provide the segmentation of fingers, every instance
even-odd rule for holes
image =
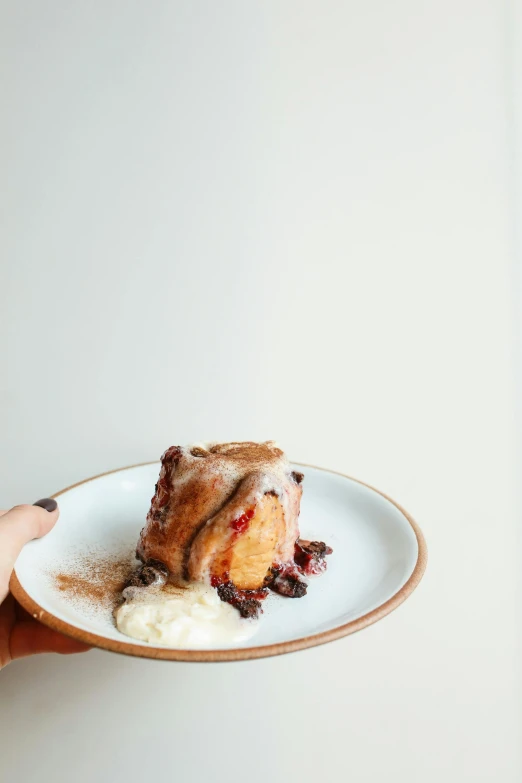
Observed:
[[[34,505],[24,505],[16,506],[0,516],[0,602],[4,600],[8,590],[9,579],[15,562],[23,546],[32,539],[41,537],[50,531],[58,519],[59,510],[55,500],[45,499],[37,503],[45,504],[49,511],[45,507]]]
[[[22,546],[33,538],[39,538],[50,531],[59,517],[59,509],[55,500],[45,499],[37,503],[47,503],[49,510],[39,505],[18,505],[0,515],[0,535],[13,539]]]
[[[69,654],[83,652],[89,649],[87,645],[68,638],[36,621],[14,601],[10,594],[0,607],[0,669],[14,659],[40,653],[53,652],[63,654]]]
[[[34,617],[17,602],[15,600],[14,605],[14,612],[16,620],[19,621],[32,620]],[[11,594],[10,594],[6,600],[10,600],[8,599],[11,598]]]
[[[15,562],[23,546],[29,541],[47,534],[58,520],[59,510],[55,500],[44,499],[33,505],[19,505],[7,511],[0,511],[0,604],[8,594],[9,579]],[[63,654],[69,654],[87,651],[89,646],[69,638],[35,621],[19,606],[8,616],[12,618],[8,625],[8,641],[6,648],[10,658],[14,659],[34,654],[52,652]],[[17,616],[19,621],[13,622]],[[3,611],[7,604],[1,607]]]
[[[10,651],[12,660],[34,654],[45,653],[73,654],[88,651],[89,646],[65,636],[31,619],[16,623],[12,630],[10,640]]]
[[[16,622],[16,605],[13,597],[9,595],[0,606],[0,670],[10,662],[10,638],[12,630]]]

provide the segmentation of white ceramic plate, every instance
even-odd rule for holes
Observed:
[[[258,632],[242,646],[209,650],[192,650],[158,647],[124,636],[114,625],[110,611],[93,614],[58,590],[48,574],[93,548],[111,554],[133,552],[148,509],[159,470],[159,462],[119,470],[87,480],[58,494],[61,511],[59,522],[49,535],[26,545],[18,559],[11,583],[11,590],[19,602],[44,624],[91,645],[121,653],[162,659],[211,661],[255,658],[284,653],[324,643],[361,629],[386,615],[407,598],[421,579],[426,563],[426,547],[421,531],[409,515],[393,501],[377,491],[351,478],[314,467],[295,465],[305,476],[300,522],[302,538],[324,541],[334,548],[325,574],[311,579],[307,596],[292,600],[272,594],[266,599]]]

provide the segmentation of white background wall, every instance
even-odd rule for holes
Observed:
[[[512,36],[509,5],[491,0],[411,0],[352,2],[285,0],[32,2],[0,2],[1,99],[1,230],[0,327],[5,338],[0,359],[0,503],[28,502],[104,469],[156,458],[170,443],[206,439],[277,438],[293,458],[342,470],[383,488],[411,511],[425,531],[430,551],[428,572],[420,588],[401,609],[372,628],[334,644],[278,659],[227,665],[162,664],[95,652],[69,659],[49,656],[18,662],[0,674],[0,763],[9,781],[113,781],[154,773],[186,783],[336,779],[422,783],[519,780],[521,713],[519,610],[520,535],[516,534],[513,299]]]

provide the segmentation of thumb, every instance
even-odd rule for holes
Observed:
[[[9,580],[16,560],[23,546],[32,539],[41,537],[50,531],[58,519],[59,511],[57,503],[54,499],[46,498],[32,505],[19,505],[4,513],[0,517],[0,604],[8,593]]]

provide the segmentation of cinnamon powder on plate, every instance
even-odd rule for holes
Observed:
[[[70,560],[65,568],[50,574],[55,588],[62,593],[70,603],[90,613],[110,613],[121,600],[121,592],[132,570],[136,567],[136,563],[130,555],[117,555],[100,552],[91,552],[80,556],[76,556]]]

